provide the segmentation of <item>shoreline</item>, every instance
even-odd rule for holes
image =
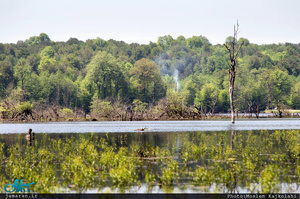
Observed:
[[[64,117],[56,118],[48,118],[30,119],[16,120],[18,119],[12,120],[14,119],[0,119],[0,123],[21,123],[42,122],[85,122],[92,121],[90,122],[97,121],[189,121],[222,120],[231,120],[230,113],[219,113],[221,114],[216,114],[202,117],[198,118],[193,118],[173,117],[160,119],[154,118],[151,119],[146,117],[142,119],[124,120],[116,118],[95,117],[91,117],[91,116],[85,118],[83,117],[73,117],[75,118],[70,117],[62,118]],[[262,113],[261,112],[262,116],[257,117],[253,112],[251,116],[250,113],[238,113],[240,114],[236,115],[236,119],[262,119],[275,118],[279,119],[294,118],[300,118],[300,113],[293,113],[283,114],[281,118],[277,115],[273,113]]]

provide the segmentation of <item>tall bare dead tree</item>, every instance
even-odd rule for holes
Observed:
[[[235,117],[234,104],[233,97],[234,85],[236,74],[236,60],[239,52],[241,48],[244,43],[238,44],[237,36],[238,34],[239,26],[238,21],[236,25],[234,25],[234,35],[232,39],[232,41],[226,42],[225,42],[224,46],[226,47],[229,52],[230,61],[229,78],[229,91],[230,99],[231,117],[231,121],[234,125],[235,121]]]

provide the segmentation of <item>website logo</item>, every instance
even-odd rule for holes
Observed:
[[[35,183],[34,182],[30,183],[24,183],[23,185],[23,179],[20,180],[20,184],[19,181],[19,179],[16,179],[13,184],[6,184],[4,187],[4,189],[5,191],[10,193],[15,192],[26,192],[26,188],[28,193],[29,192],[30,192],[31,185]]]

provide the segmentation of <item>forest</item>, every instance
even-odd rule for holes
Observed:
[[[151,42],[147,45],[134,43],[128,44],[122,41],[97,39],[90,39],[84,42],[72,37],[67,42],[53,42],[46,33],[42,33],[38,36],[33,36],[24,41],[19,41],[15,44],[0,44],[0,116],[2,120],[72,120],[76,118],[104,119],[111,120],[198,119],[229,112],[229,74],[229,57],[227,49],[222,44],[212,45],[205,36],[195,36],[188,38],[179,35],[176,39],[169,35],[159,37],[156,43]],[[270,110],[276,110],[280,118],[286,109],[300,109],[300,44],[285,43],[265,45],[252,44],[247,38],[239,38],[238,43],[245,42],[239,53],[237,65],[237,75],[234,96],[236,111],[240,113],[254,113],[257,117],[259,113]],[[224,43],[232,41],[232,37],[224,38]]]

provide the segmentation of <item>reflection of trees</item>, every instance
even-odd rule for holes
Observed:
[[[61,182],[61,186],[71,186],[76,191],[97,187],[102,188],[110,184],[124,191],[128,186],[146,182],[151,186],[160,185],[163,191],[169,190],[187,183],[187,187],[192,184],[195,189],[206,191],[237,193],[243,188],[251,192],[260,192],[265,193],[280,192],[282,182],[290,183],[300,181],[293,176],[299,176],[300,172],[300,130],[274,131],[235,132],[232,130],[228,132],[202,132],[156,133],[152,132],[108,134],[63,134],[37,134],[37,142],[31,146],[27,146],[24,136],[15,135],[15,137],[0,135],[0,159],[0,163],[3,169],[0,173],[0,183],[8,181],[8,176],[13,177],[19,175],[25,179],[34,181],[38,183],[45,182],[43,186],[38,187],[39,191],[46,191],[46,186],[50,189],[52,185],[57,184],[57,180]],[[25,170],[28,166],[32,170]],[[85,183],[81,184],[84,177]]]
[[[231,147],[233,150],[234,146],[234,141],[233,143],[234,139],[234,130],[231,130]]]

